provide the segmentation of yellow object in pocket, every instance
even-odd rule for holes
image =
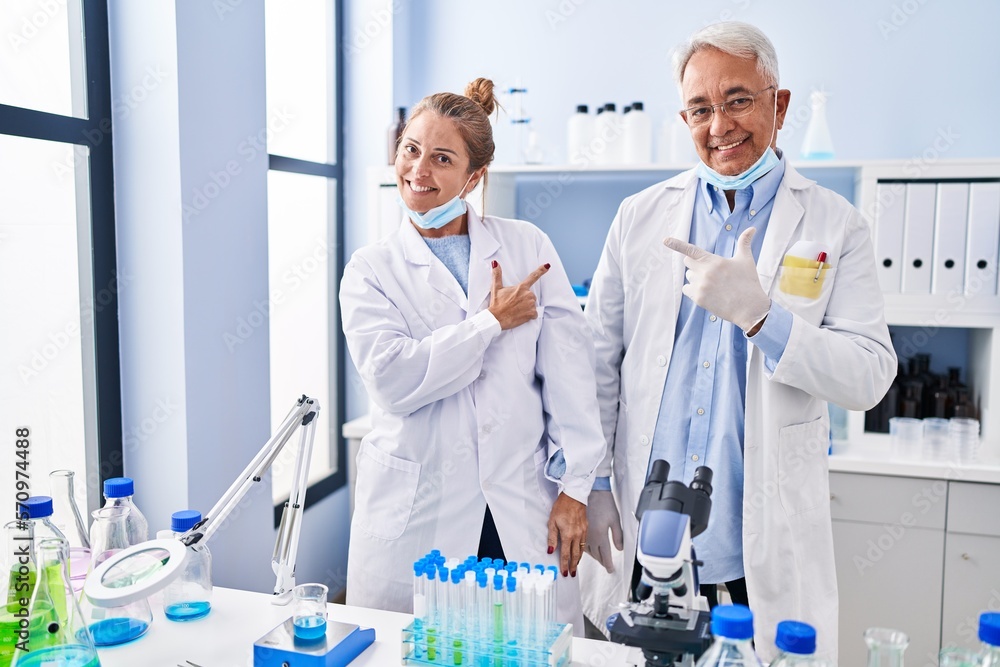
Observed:
[[[826,273],[831,266],[827,263],[818,264],[817,260],[812,260],[800,257],[786,255],[783,261],[779,285],[780,290],[789,295],[815,299],[819,297],[821,293]],[[817,280],[817,269],[819,271]]]

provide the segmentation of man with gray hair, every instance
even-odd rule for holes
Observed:
[[[828,493],[829,401],[854,411],[872,408],[886,392],[898,366],[885,321],[869,229],[856,209],[843,198],[803,177],[789,164],[775,142],[789,105],[790,91],[779,88],[777,56],[770,41],[758,28],[730,21],[704,27],[674,54],[674,72],[684,107],[680,114],[688,126],[701,162],[695,168],[625,199],[614,219],[595,276],[585,312],[594,333],[602,421],[608,449],[589,500],[587,552],[594,558],[582,563],[586,614],[600,627],[634,586],[637,523],[633,515],[651,462],[661,458],[671,463],[670,478],[690,483],[699,465],[714,470],[713,506],[708,529],[695,540],[703,593],[714,606],[717,584],[725,584],[733,601],[748,604],[754,610],[756,649],[764,660],[773,659],[775,625],[784,618],[804,621],[816,626],[820,653],[836,661],[838,599]]]

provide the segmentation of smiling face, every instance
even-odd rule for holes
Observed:
[[[451,120],[431,111],[425,111],[410,121],[400,142],[395,161],[397,185],[404,201],[409,208],[419,213],[425,213],[429,210],[446,203],[457,195],[463,196],[474,188],[485,169],[476,170],[471,176],[469,171],[470,159],[463,139],[455,123]]]
[[[696,149],[702,161],[709,167],[723,175],[737,175],[745,171],[759,159],[768,146],[775,147],[777,132],[782,126],[790,97],[789,90],[778,90],[776,100],[773,89],[764,91],[755,97],[753,112],[734,119],[717,106],[710,122],[696,126],[689,124]],[[713,48],[705,48],[692,55],[685,68],[681,88],[685,108],[723,103],[734,98],[750,96],[772,84],[757,71],[756,60],[737,57]]]

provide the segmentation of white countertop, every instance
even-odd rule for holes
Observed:
[[[291,615],[291,606],[275,606],[271,604],[271,595],[218,587],[213,592],[212,609],[209,615],[200,620],[180,623],[168,621],[163,615],[162,607],[153,609],[154,620],[146,635],[128,644],[98,649],[102,667],[134,667],[148,665],[158,667],[191,667],[187,660],[199,667],[253,667],[253,643]],[[352,667],[382,667],[401,664],[401,631],[412,619],[411,615],[336,604],[329,604],[329,620],[376,628],[376,641],[351,663]],[[573,665],[626,665],[629,649],[625,646],[587,639],[573,639]]]

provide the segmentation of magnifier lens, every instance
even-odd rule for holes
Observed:
[[[140,584],[155,577],[167,567],[172,557],[168,550],[161,548],[150,548],[135,553],[110,568],[101,579],[101,586],[108,588],[122,588],[136,584]]]

